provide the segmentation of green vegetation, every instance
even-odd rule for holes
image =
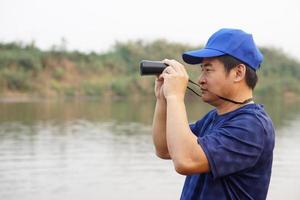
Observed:
[[[139,62],[143,59],[161,60],[165,58],[169,58],[176,59],[182,62],[181,53],[187,50],[199,48],[183,44],[169,42],[165,40],[157,40],[149,43],[142,41],[129,41],[124,43],[118,42],[115,45],[110,51],[104,53],[98,54],[94,52],[90,53],[84,53],[76,51],[66,51],[65,48],[54,48],[48,51],[43,51],[37,48],[34,44],[10,43],[0,44],[0,94],[2,97],[22,94],[29,96],[52,97],[67,97],[94,96],[105,97],[148,96],[153,95],[154,77],[140,77],[139,72]],[[261,48],[265,58],[262,67],[258,72],[259,76],[259,82],[256,91],[258,95],[280,94],[281,95],[285,93],[300,94],[300,63],[294,59],[289,57],[277,49],[267,48]],[[189,67],[188,69],[191,79],[195,80],[199,72],[197,67]]]

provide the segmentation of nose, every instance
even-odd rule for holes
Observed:
[[[197,81],[199,85],[202,85],[206,83],[206,80],[202,73],[201,72],[200,76],[199,76]]]

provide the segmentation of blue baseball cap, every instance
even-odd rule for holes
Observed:
[[[189,64],[198,64],[202,62],[203,58],[207,58],[221,56],[227,54],[241,61],[246,64],[253,69],[257,70],[262,62],[263,58],[262,54],[256,46],[253,39],[252,35],[238,29],[226,29],[224,28],[214,33],[209,39],[207,43],[203,49],[194,50],[192,51],[188,51],[183,53],[182,57],[185,62]]]

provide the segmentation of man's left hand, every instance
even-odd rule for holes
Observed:
[[[164,80],[163,87],[163,92],[166,99],[175,97],[179,99],[180,100],[184,100],[185,93],[187,86],[189,78],[189,77],[184,66],[181,63],[177,62],[179,61],[166,59],[162,61],[167,64],[169,66],[165,68],[163,72],[159,77],[159,79],[163,79]]]

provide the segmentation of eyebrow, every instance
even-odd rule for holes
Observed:
[[[203,67],[212,67],[212,64],[210,63],[201,63],[200,66]]]

